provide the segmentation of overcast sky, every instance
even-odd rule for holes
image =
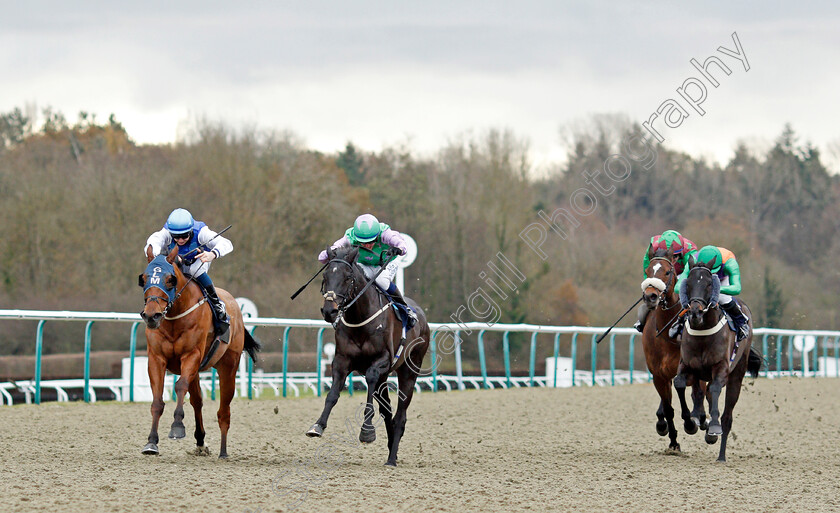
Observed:
[[[113,111],[135,140],[142,143],[172,142],[188,120],[200,117],[263,129],[292,130],[310,147],[333,152],[350,140],[368,151],[406,142],[419,153],[430,154],[464,132],[480,133],[489,128],[508,128],[530,141],[533,159],[538,166],[564,157],[559,129],[596,113],[622,113],[641,124],[668,98],[682,101],[690,116],[672,130],[655,120],[668,146],[725,163],[739,139],[759,148],[771,143],[789,121],[804,142],[809,140],[832,157],[831,147],[840,140],[840,71],[837,66],[840,43],[840,8],[833,2],[752,2],[734,7],[727,2],[585,2],[472,0],[407,2],[358,0],[337,2],[4,2],[0,27],[0,112],[28,104],[59,109],[72,121],[80,110],[96,113],[102,121]],[[709,86],[701,117],[675,91],[689,77],[701,77],[689,60],[703,61],[715,54],[733,70],[729,77],[713,68],[720,87]],[[736,31],[751,69],[717,51],[720,46],[735,50],[732,33]]]

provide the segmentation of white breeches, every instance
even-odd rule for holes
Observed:
[[[394,260],[387,265],[385,269],[376,279],[376,284],[383,290],[387,291],[397,272],[398,266]],[[379,271],[380,266],[368,266],[359,264],[359,266],[363,271],[365,275],[368,279],[372,279],[375,274]]]
[[[733,300],[733,296],[721,293],[719,295],[719,304],[724,305],[729,303]],[[720,282],[722,288],[730,284],[729,277],[725,276]]]

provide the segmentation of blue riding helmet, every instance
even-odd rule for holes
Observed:
[[[165,227],[171,235],[175,235],[188,233],[192,231],[195,223],[191,213],[185,209],[181,208],[176,208],[168,217]]]

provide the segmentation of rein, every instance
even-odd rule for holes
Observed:
[[[152,296],[145,298],[144,305],[148,304],[148,302],[152,300],[157,301],[162,301],[166,300],[166,305],[161,312],[166,320],[175,320],[184,317],[192,312],[208,300],[204,297],[197,303],[184,312],[173,317],[169,317],[166,315],[169,309],[176,303],[187,286],[194,280],[194,276],[190,276],[185,284],[176,294],[171,303],[166,297],[166,299],[161,296]]]

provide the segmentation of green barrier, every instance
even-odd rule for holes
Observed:
[[[509,331],[505,331],[503,335],[503,347],[504,361],[506,381],[507,388],[511,388],[511,373],[510,364],[509,335]]]
[[[634,357],[634,349],[635,347],[634,340],[637,334],[633,333],[630,338],[629,343],[629,353],[628,357],[629,375],[630,384],[633,384],[634,362],[635,358]]]
[[[610,338],[610,359],[611,381],[611,386],[615,386],[615,333],[613,333]]]
[[[559,341],[560,333],[556,333],[554,339],[554,372],[553,387],[556,388],[557,386],[557,376],[559,373],[558,365],[559,351]]]
[[[282,375],[282,396],[285,398],[287,395],[287,383],[288,361],[288,356],[289,334],[291,327],[286,327],[284,331],[283,342],[283,354]]]
[[[137,335],[137,328],[142,324],[139,322],[132,323],[130,334],[130,365],[129,388],[129,402],[134,402],[134,391],[135,359]]]
[[[572,387],[576,386],[575,377],[576,366],[577,350],[577,343],[578,333],[574,333],[572,338],[571,345],[571,357],[572,363],[571,361],[572,369]]]
[[[90,361],[91,339],[91,332],[94,321],[88,321],[86,325],[84,347],[84,391],[83,396],[85,402],[90,402],[89,381],[90,383]]]
[[[41,384],[42,362],[43,338],[43,330],[46,320],[40,320],[37,326],[36,335],[36,349],[35,386],[35,404],[40,404],[41,400]]]
[[[536,352],[537,332],[533,332],[531,339],[530,351],[529,366],[529,386],[533,387],[534,385],[535,365],[536,361]]]
[[[437,393],[437,371],[436,346],[436,332],[432,332],[430,339],[431,360],[432,370],[432,380],[433,384],[432,388],[433,392]]]
[[[323,346],[323,334],[326,328],[320,328],[317,335],[317,356],[316,360],[317,384],[317,396],[321,398],[322,392],[322,367],[321,369]]]
[[[486,330],[480,330],[477,338],[478,342],[477,341],[478,348],[480,365],[482,377],[482,382],[484,390],[485,389],[489,388],[487,380],[487,372],[485,354],[483,337]]]
[[[596,367],[597,354],[597,350],[596,335],[593,333],[591,343],[591,370],[592,374],[591,381],[592,386],[596,386],[596,380],[595,378],[597,366]]]
[[[211,368],[211,389],[210,396],[211,400],[215,400],[216,398],[215,389],[216,391],[216,384],[217,372],[215,368]]]

